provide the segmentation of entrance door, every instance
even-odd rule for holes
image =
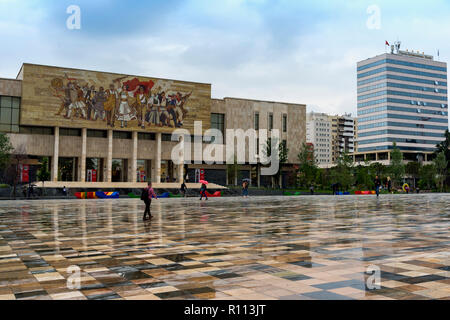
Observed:
[[[121,182],[123,181],[124,173],[124,161],[121,159],[113,159],[112,164],[112,182]]]

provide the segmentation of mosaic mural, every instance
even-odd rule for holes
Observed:
[[[27,125],[75,127],[84,127],[98,129],[120,129],[159,132],[170,132],[176,128],[184,128],[193,130],[193,120],[200,120],[209,127],[210,120],[211,92],[211,86],[206,84],[106,73],[90,71],[24,64],[20,75],[23,77],[21,123]]]

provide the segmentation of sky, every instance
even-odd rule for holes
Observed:
[[[385,41],[402,40],[402,48],[422,52],[436,56],[439,48],[441,61],[447,61],[450,56],[450,1],[440,0],[431,1],[317,0],[306,1],[296,0],[163,0],[144,1],[132,0],[123,1],[108,0],[82,1],[68,0],[0,0],[0,78],[15,78],[23,62],[171,79],[212,83],[212,98],[232,97],[307,104],[308,110],[333,114],[351,113],[356,117],[356,62],[386,52]],[[66,9],[73,4],[80,8],[80,29],[68,29],[67,21],[72,15]]]

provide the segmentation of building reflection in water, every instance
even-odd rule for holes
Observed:
[[[162,245],[163,243],[163,234],[162,230],[163,222],[163,217],[164,213],[162,211],[162,205],[160,200],[156,200],[152,201],[152,206],[154,203],[154,210],[155,208],[158,215],[158,230],[159,244]],[[154,214],[151,209],[151,213],[153,216],[152,220],[153,219],[155,219],[155,214]]]
[[[82,233],[82,237],[83,249],[85,252],[88,251],[88,247],[87,230],[86,211],[86,201],[84,201],[81,203],[80,210],[80,218]]]
[[[60,253],[59,238],[59,204],[55,203],[53,207],[53,230],[54,236],[55,248],[54,255],[58,255]]]
[[[128,213],[129,216],[131,213],[131,219],[133,222],[134,236],[135,234],[133,241],[134,245],[137,246],[139,242],[137,236],[139,232],[138,231],[138,216],[140,211],[139,210],[138,201],[136,200],[132,202],[130,207],[131,207],[132,212]]]
[[[107,203],[106,201],[106,211],[108,224],[107,225],[107,230],[109,233],[109,243],[112,245],[114,245],[115,241],[114,240],[114,234],[113,215],[113,205],[112,201],[108,201]]]

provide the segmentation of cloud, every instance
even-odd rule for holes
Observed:
[[[0,0],[0,34],[4,50],[0,62],[1,77],[15,77],[22,62],[29,62],[167,78],[212,83],[212,96],[219,98],[226,96],[303,103],[316,106],[317,111],[333,113],[356,112],[356,62],[383,53],[385,40],[394,41],[397,37],[403,41],[403,47],[433,54],[440,48],[441,60],[449,59],[450,45],[446,40],[450,34],[450,4],[442,0],[430,2],[392,1],[339,1],[237,0],[213,1],[197,0],[141,1],[85,0],[77,1],[82,13],[81,31],[66,29],[67,7],[74,1],[20,1]],[[381,30],[367,29],[367,7],[373,4],[378,5],[381,11]]]

